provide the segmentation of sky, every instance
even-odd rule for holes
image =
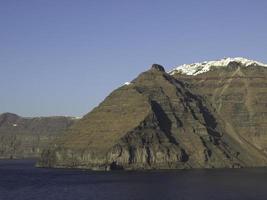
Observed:
[[[259,0],[161,0],[45,0],[0,0],[0,113],[11,112],[27,117],[59,115],[70,116],[83,116],[96,106],[112,91],[126,82],[130,81],[142,72],[148,70],[154,62],[163,65],[167,71],[180,64],[219,59],[226,57],[245,57],[267,63],[267,0]]]

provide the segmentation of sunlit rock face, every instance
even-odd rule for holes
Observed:
[[[248,65],[238,62],[232,62],[227,63],[227,67],[216,67],[199,74],[189,75],[175,71],[167,74],[162,66],[155,64],[147,71],[141,74],[129,84],[125,84],[111,93],[101,104],[68,129],[65,134],[54,141],[42,153],[38,166],[47,167],[61,167],[82,168],[99,170],[126,169],[173,169],[239,167],[266,166],[267,160],[264,150],[266,146],[265,142],[266,112],[266,70],[265,66]]]

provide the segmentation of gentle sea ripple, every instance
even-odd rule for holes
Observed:
[[[75,170],[47,169],[34,168],[34,161],[24,160],[0,160],[0,200],[98,200],[194,200],[267,200],[267,169],[263,168],[247,169],[231,169],[172,171],[146,172],[125,172],[121,171],[113,172],[96,172]]]

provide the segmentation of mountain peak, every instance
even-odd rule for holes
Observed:
[[[184,64],[179,66],[173,67],[175,68],[168,73],[172,75],[178,73],[180,73],[188,75],[196,75],[204,73],[209,71],[215,68],[225,67],[229,67],[233,64],[239,65],[245,67],[256,66],[267,67],[267,64],[241,57],[237,57],[233,58],[227,57],[229,58],[224,58],[220,60],[212,61],[206,61],[199,63],[188,64]]]
[[[165,70],[163,66],[158,64],[153,64],[151,67],[151,69],[153,69],[163,72],[165,72]]]
[[[5,113],[0,114],[0,122],[4,120],[13,121],[17,120],[17,119],[21,117],[13,113],[9,113],[7,112]]]

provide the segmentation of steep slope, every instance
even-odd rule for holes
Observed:
[[[220,61],[216,61],[216,66],[213,65],[215,61],[181,66],[170,72],[174,77],[187,83],[188,87],[196,93],[205,97],[216,110],[216,112],[224,122],[224,126],[227,133],[238,140],[241,145],[257,156],[261,155],[266,157],[267,153],[267,65],[262,63],[242,58],[238,58],[232,59],[228,58]],[[192,67],[190,71],[190,66]]]
[[[38,163],[38,166],[45,167],[64,167],[98,169],[104,170],[115,169],[159,169],[182,168],[199,168],[255,166],[261,166],[267,163],[266,157],[261,155],[257,156],[252,152],[243,147],[237,139],[228,134],[219,116],[214,112],[214,108],[201,97],[192,92],[182,81],[174,78],[165,72],[163,67],[159,65],[153,65],[150,70],[139,75],[136,79],[112,92],[100,105],[78,122],[73,125],[63,136],[59,138],[47,149],[43,151],[41,158]]]
[[[40,153],[42,148],[46,147],[47,144],[54,139],[63,132],[77,120],[69,117],[46,117],[28,118],[24,118],[14,114],[10,113],[5,113],[0,115],[0,158],[29,158],[38,157]]]

